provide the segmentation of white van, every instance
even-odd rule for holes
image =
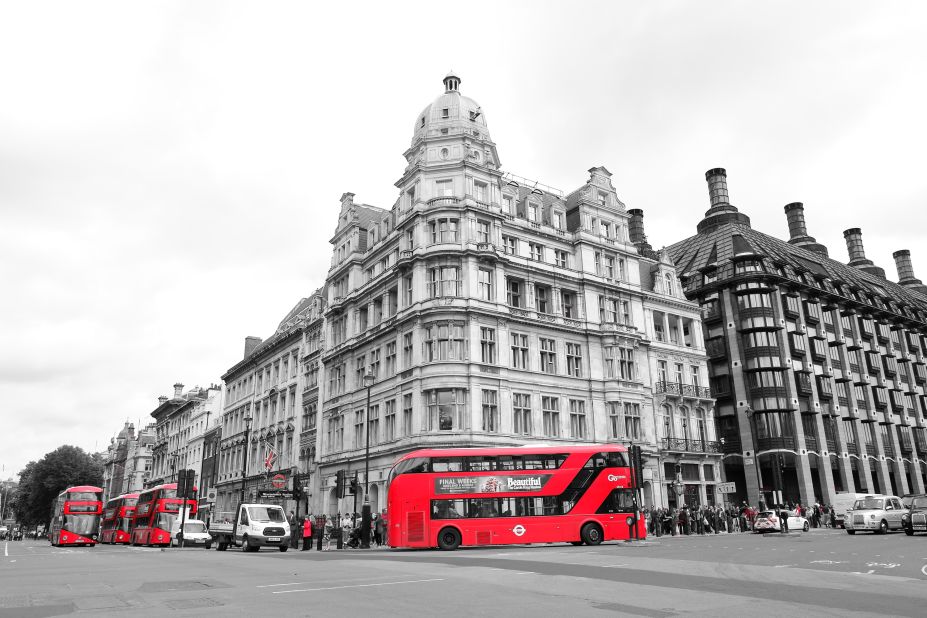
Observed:
[[[873,496],[877,494],[844,492],[842,493],[837,493],[832,505],[838,527],[845,527],[844,521],[846,512],[852,509],[856,501],[867,496]]]
[[[196,519],[187,519],[184,524],[182,546],[195,546],[210,549],[212,542],[212,538],[207,529],[204,521]],[[179,536],[181,522],[179,518],[175,520],[171,530],[171,546],[176,546],[180,545]]]

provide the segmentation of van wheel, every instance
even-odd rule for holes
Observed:
[[[460,533],[456,528],[446,527],[439,532],[438,539],[438,545],[441,550],[449,551],[457,549],[461,543],[461,537]]]
[[[593,523],[586,523],[581,529],[580,535],[584,543],[591,546],[600,544],[603,539],[603,535],[601,527],[597,524]]]
[[[847,533],[850,535],[855,535],[856,530],[849,530],[848,528]]]
[[[877,532],[877,534],[885,534],[889,531],[889,527],[887,521],[883,519],[880,523],[879,528]]]
[[[285,552],[290,548],[286,545],[282,545],[279,547],[279,551],[281,552]]]

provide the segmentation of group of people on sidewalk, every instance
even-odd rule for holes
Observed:
[[[767,509],[762,503],[759,509],[753,507],[744,502],[740,506],[732,505],[725,507],[721,506],[691,505],[684,504],[678,508],[651,507],[644,510],[648,534],[653,536],[680,535],[745,532],[752,531],[755,519],[758,513]],[[805,517],[812,528],[827,527],[836,528],[836,517],[832,506],[816,503],[810,507],[789,503],[781,511],[788,511],[789,516]]]
[[[312,549],[313,539],[318,549],[325,551],[331,550],[334,543],[336,549],[360,548],[362,538],[362,516],[357,513],[313,516],[309,514],[298,520],[291,510],[288,518],[295,544],[300,545],[303,551]],[[387,515],[385,509],[380,513],[371,514],[370,533],[370,544],[377,547],[388,544]]]

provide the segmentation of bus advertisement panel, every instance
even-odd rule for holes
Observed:
[[[197,502],[196,498],[184,500],[177,497],[177,483],[171,483],[153,487],[139,494],[130,537],[132,545],[169,545],[171,540],[171,531],[174,521],[180,516],[181,506],[185,503],[188,510],[187,518],[194,518],[197,512]],[[193,487],[194,496],[197,488]]]
[[[95,486],[75,486],[67,489],[60,493],[53,503],[49,531],[49,540],[53,546],[81,545],[86,546],[93,546],[97,543],[100,520],[102,512],[102,499],[103,489]]]
[[[100,543],[119,544],[128,544],[130,537],[130,529],[133,521],[139,494],[134,493],[119,496],[108,501],[104,509],[102,518],[100,538]]]
[[[432,449],[415,451],[401,458],[392,468],[388,492],[389,542],[392,547],[456,549],[459,545],[482,545],[566,542],[595,545],[608,540],[644,539],[647,525],[637,512],[637,500],[627,450],[624,446],[611,444],[500,448]]]

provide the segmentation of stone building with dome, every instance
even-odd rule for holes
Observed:
[[[567,193],[504,171],[482,107],[459,91],[461,80],[452,73],[444,78],[444,92],[416,116],[405,168],[396,183],[399,198],[388,208],[361,203],[350,191],[342,195],[324,293],[324,348],[320,352],[319,419],[316,449],[318,468],[312,512],[359,512],[366,479],[373,511],[385,509],[388,471],[398,457],[417,448],[607,442],[638,443],[648,456],[643,497],[648,505],[719,502],[720,458],[698,306],[685,298],[672,261],[647,243],[641,211],[628,210],[617,194],[610,171],[597,165],[579,187]],[[359,478],[362,495],[340,499],[334,494],[337,470]],[[370,438],[370,479],[363,478],[367,431]],[[364,423],[369,395],[369,424]]]

